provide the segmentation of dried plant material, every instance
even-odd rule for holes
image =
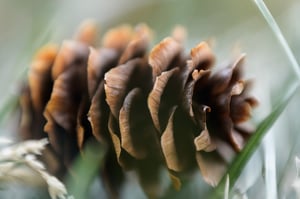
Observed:
[[[73,160],[87,144],[89,139],[94,139],[108,148],[103,166],[99,170],[110,198],[118,198],[125,171],[134,170],[143,189],[149,198],[158,198],[163,196],[160,175],[161,168],[167,168],[174,187],[180,190],[182,177],[199,167],[205,181],[214,186],[218,183],[230,161],[243,147],[255,129],[249,122],[252,110],[257,104],[257,100],[248,94],[252,82],[243,79],[244,54],[239,56],[226,67],[213,69],[215,62],[215,56],[207,42],[201,42],[192,49],[189,56],[184,54],[182,46],[185,39],[185,30],[181,27],[176,27],[171,36],[163,40],[147,54],[148,47],[153,33],[147,25],[141,24],[133,28],[127,24],[110,30],[103,36],[101,48],[87,46],[94,45],[96,34],[93,24],[86,23],[78,32],[75,41],[65,41],[57,53],[45,50],[34,60],[29,77],[29,86],[24,87],[20,101],[22,108],[21,130],[24,138],[43,136],[48,136],[51,146],[50,150],[51,160],[59,162],[56,170],[61,170],[60,177],[71,166]],[[44,129],[48,134],[41,134]],[[34,166],[42,168],[40,164]]]
[[[214,82],[211,84],[213,84],[211,90],[212,95],[216,95],[216,96],[222,93],[225,93],[225,90],[230,86],[232,75],[233,77],[233,70],[230,66],[219,71],[212,77],[212,81],[210,82]],[[231,92],[230,93],[231,95]]]
[[[173,186],[175,190],[179,191],[180,190],[182,185],[181,181],[178,177],[174,175],[170,172],[169,171],[169,175]]]
[[[215,150],[216,147],[214,143],[212,143],[209,133],[207,129],[204,129],[200,134],[200,135],[195,138],[194,140],[195,148],[196,146],[196,151],[204,151],[209,152]]]
[[[83,140],[84,132],[81,128],[77,127],[81,125],[78,120],[78,117],[81,111],[81,106],[84,106],[86,102],[83,100],[87,100],[86,68],[87,58],[87,54],[78,54],[73,56],[75,61],[70,62],[67,68],[64,69],[59,76],[55,79],[50,99],[45,108],[44,116],[47,120],[44,130],[48,133],[51,143],[53,143],[54,149],[59,153],[63,153],[63,159],[65,159],[65,164],[69,166],[74,156],[74,152],[78,151],[78,147],[81,148]],[[73,53],[77,47],[82,50],[82,44],[72,43]],[[64,142],[65,139],[64,147],[57,143]],[[62,47],[61,52],[64,55],[63,48]],[[72,140],[77,140],[74,144]],[[64,149],[68,146],[68,150]]]
[[[127,170],[128,169],[132,168],[132,163],[130,159],[127,155],[125,151],[123,150],[121,146],[121,142],[119,128],[118,124],[116,120],[112,114],[110,114],[108,124],[108,126],[112,141],[116,155],[118,162],[122,168]]]
[[[31,65],[28,76],[29,81],[28,81],[32,103],[34,107],[37,111],[43,111],[43,109],[50,97],[52,85],[51,72],[54,61],[56,57],[57,52],[57,48],[54,44],[51,44],[47,45],[41,49],[39,51],[35,57]]]
[[[161,144],[163,153],[167,163],[168,168],[172,171],[181,172],[187,171],[192,168],[196,166],[195,159],[194,134],[194,127],[191,120],[184,114],[181,109],[177,107],[173,107],[167,126],[161,137]]]
[[[176,109],[176,107],[174,107],[167,127],[164,133],[162,134],[161,139],[162,150],[166,159],[167,164],[168,168],[174,171],[178,171],[177,172],[181,171],[183,166],[181,165],[182,163],[183,162],[179,161],[176,151],[177,151],[175,144],[175,142],[173,132],[174,132],[173,125],[173,121],[174,113]]]
[[[229,137],[231,141],[233,144],[234,148],[238,150],[239,151],[243,149],[241,148],[243,148],[245,144],[245,140],[243,136],[241,134],[234,130],[233,129],[229,135]]]
[[[106,73],[104,78],[105,82],[105,87],[104,85],[106,96],[106,100],[114,117],[119,119],[119,112],[123,102],[127,94],[130,90],[136,86],[142,88],[143,92],[148,92],[149,88],[152,84],[149,80],[151,79],[150,69],[143,59],[137,58],[130,61],[125,64],[119,66],[112,69]]]
[[[239,95],[243,92],[244,88],[244,83],[243,81],[239,81],[234,85],[233,86],[231,91],[231,95],[233,96],[235,95]]]
[[[117,65],[117,61],[115,61],[119,59],[119,54],[116,50],[112,49],[101,48],[97,50],[91,47],[90,50],[89,59],[88,57],[87,76],[89,94],[90,98],[92,98],[97,88],[99,83],[103,80],[104,76],[105,73],[110,69],[116,66]]]
[[[173,30],[171,35],[172,35],[173,38],[179,43],[184,43],[187,37],[187,33],[186,29],[182,26],[181,25],[177,25]]]
[[[179,68],[175,68],[169,71],[165,72],[164,72],[159,76],[156,79],[153,89],[150,93],[148,99],[148,104],[149,110],[155,126],[158,131],[161,132],[163,127],[161,127],[160,120],[161,120],[159,114],[160,109],[161,105],[161,99],[164,91],[168,83],[168,82],[174,74],[178,72]]]
[[[76,34],[74,39],[80,42],[84,43],[88,45],[94,46],[96,43],[98,35],[98,28],[96,22],[93,20],[85,20],[80,26]]]
[[[132,40],[133,40],[137,39],[142,38],[146,39],[147,42],[151,41],[153,37],[153,32],[150,27],[146,24],[145,23],[141,23],[137,25],[136,25],[134,29],[134,35]]]
[[[59,198],[64,199],[74,199],[74,197],[68,195],[67,190],[64,184],[57,179],[57,178],[46,173],[42,173],[43,178],[45,179],[47,184],[48,184],[48,191],[50,195],[51,199],[55,199]]]
[[[80,105],[80,101],[82,90],[82,86],[81,81],[78,81],[78,78],[80,78],[81,71],[75,69],[77,68],[73,68],[67,72],[60,75],[58,79],[56,79],[54,84],[53,89],[50,100],[45,108],[45,115],[48,120],[53,120],[59,125],[67,131],[72,132],[76,128],[77,118],[78,106]],[[48,128],[47,123],[45,127],[46,133]],[[48,116],[51,115],[51,118]]]
[[[47,139],[43,139],[41,140],[30,140],[10,146],[6,146],[0,150],[0,181],[8,183],[11,182],[15,183],[18,182],[24,183],[35,186],[39,186],[47,184],[49,192],[50,197],[53,199],[60,198],[69,199],[74,198],[68,194],[66,186],[55,177],[47,173],[46,169],[43,163],[37,159],[36,155],[42,155],[42,150],[45,149],[47,144],[49,143]]]
[[[109,108],[105,101],[106,95],[105,97],[104,85],[104,81],[101,81],[94,96],[93,96],[90,108],[88,114],[89,120],[92,128],[92,132],[95,137],[99,142],[103,143],[107,143],[109,138],[108,139],[109,136],[107,124],[108,124]]]
[[[140,98],[142,97],[141,90],[140,90],[136,88],[129,92],[124,101],[124,103],[120,111],[119,122],[121,137],[121,142],[122,148],[124,148],[129,154],[135,158],[140,159],[145,158],[146,154],[143,141],[147,141],[142,138],[142,137],[145,132],[140,132],[142,126],[139,122],[137,117],[133,117],[136,112],[137,111],[133,111],[135,105],[138,108]]]
[[[120,52],[121,51],[125,48],[132,38],[133,36],[133,30],[131,26],[127,25],[121,25],[121,26],[111,29],[103,36],[102,43],[103,47],[107,48],[111,48],[115,49]]]
[[[209,69],[211,67],[215,60],[215,57],[212,51],[209,46],[206,42],[202,42],[199,44],[191,50],[190,54],[191,58],[192,59],[187,62],[190,70],[193,71],[194,69],[203,70]]]
[[[194,70],[192,73],[192,80],[186,83],[184,90],[182,101],[182,105],[184,109],[188,112],[191,118],[196,122],[195,120],[196,120],[193,108],[193,102],[194,90],[196,82],[202,78],[204,79],[209,76],[210,72],[211,71],[206,70],[202,70],[198,71],[199,70]]]
[[[162,72],[167,70],[172,62],[180,53],[182,48],[179,43],[169,36],[168,38],[166,38],[152,49],[149,56],[149,61],[148,61],[150,65],[153,69],[153,73],[154,77],[159,76]]]
[[[86,58],[88,55],[89,51],[88,47],[84,44],[76,41],[70,41],[66,40],[68,41],[64,41],[58,53],[53,66],[52,71],[52,78],[54,81],[57,77],[71,66],[75,65],[86,64]]]
[[[137,67],[136,62],[139,60],[132,60],[132,61],[125,64],[112,69],[108,72],[106,73],[104,78],[105,82],[105,86],[104,86],[106,94],[106,100],[111,110],[114,117],[117,118],[119,117],[119,112],[125,97],[128,91],[128,86],[135,69]]]
[[[119,61],[119,64],[123,64],[132,59],[137,58],[135,57],[140,57],[144,56],[147,50],[149,42],[149,36],[145,35],[141,35],[141,37],[131,41],[126,48],[123,53]]]
[[[225,168],[226,163],[220,158],[219,158],[217,154],[210,154],[203,152],[197,152],[196,155],[196,159],[202,175],[204,180],[209,184],[213,186],[216,186],[224,174],[226,170],[226,166]]]
[[[11,144],[12,142],[13,141],[5,137],[0,137],[0,146],[6,144]]]
[[[135,29],[135,33],[133,39],[129,42],[127,46],[124,50],[118,64],[123,64],[130,60],[138,57],[142,57],[145,55],[148,48],[149,43],[151,40],[151,32],[150,28],[147,25],[143,24],[139,24]]]

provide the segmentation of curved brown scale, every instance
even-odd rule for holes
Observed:
[[[216,145],[213,143],[212,142],[211,138],[207,129],[206,127],[205,129],[201,131],[200,135],[198,136],[194,139],[194,143],[196,148],[196,151],[203,151],[210,152],[216,149]]]
[[[133,41],[134,40],[138,38],[142,38],[143,37],[148,40],[149,43],[152,40],[153,36],[153,32],[150,27],[146,24],[145,23],[141,23],[137,25],[136,25],[134,29]]]
[[[251,105],[246,101],[245,100],[243,96],[233,96],[231,100],[230,106],[231,106],[230,112],[230,116],[234,123],[239,123],[247,121],[250,118],[252,109]]]
[[[224,140],[227,140],[233,147],[237,151],[241,150],[244,144],[246,138],[237,131],[234,130],[234,126],[238,123],[243,122],[248,120],[250,116],[251,107],[244,99],[245,85],[243,81],[239,79],[236,79],[236,74],[232,75],[231,81],[226,88],[223,93],[216,96],[215,97],[212,107],[215,109],[211,117],[210,123],[210,127],[214,132],[218,133],[218,136]],[[235,82],[232,81],[235,80]]]
[[[131,41],[125,49],[119,61],[119,64],[123,64],[130,60],[138,57],[142,57],[146,54],[149,43],[149,39],[145,36],[141,36],[140,38],[137,38]]]
[[[88,45],[95,46],[97,40],[98,34],[98,27],[95,21],[93,20],[85,20],[80,26],[78,29],[77,33],[75,34],[74,39],[80,42],[84,43]]]
[[[177,42],[182,44],[185,43],[187,37],[187,33],[186,29],[182,26],[180,25],[176,25],[174,29],[173,28],[171,35],[172,35],[172,39],[173,37]]]
[[[35,111],[42,112],[48,100],[49,100],[52,88],[51,70],[58,50],[56,45],[52,44],[48,44],[39,50],[36,55],[31,65],[28,75],[28,84],[30,91],[33,106],[35,110]]]
[[[119,112],[128,89],[128,82],[130,81],[132,73],[134,72],[135,66],[134,64],[128,63],[127,64],[121,65],[117,67],[112,69],[105,74],[105,85],[104,85],[106,96],[106,100],[114,117],[117,118],[119,117]]]
[[[220,102],[225,104],[218,106],[211,106],[212,110],[207,120],[207,127],[211,135],[219,138],[226,141],[229,141],[229,135],[231,132],[234,126],[234,124],[231,119],[229,113],[230,115],[230,113],[226,106],[227,103],[225,102]]]
[[[53,118],[56,124],[57,123],[61,125],[62,127],[68,131],[72,131],[76,125],[77,111],[77,105],[79,105],[79,102],[75,102],[74,100],[69,101],[67,100],[72,99],[72,95],[69,91],[68,93],[69,87],[72,85],[65,83],[66,79],[71,79],[70,74],[68,73],[64,73],[55,81],[52,94],[50,99],[45,109],[45,111],[44,115],[48,121],[46,125],[45,126],[45,130],[47,133],[48,129],[48,124]],[[51,115],[51,118],[48,116]]]
[[[118,122],[112,114],[113,113],[110,113],[108,123],[108,127],[109,131],[112,141],[114,149],[116,154],[117,160],[120,166],[125,170],[130,169],[133,167],[132,162],[132,158],[122,149],[121,144],[121,139]]]
[[[174,131],[173,126],[173,119],[176,108],[177,107],[173,107],[169,121],[165,131],[162,134],[161,139],[161,143],[162,149],[167,165],[168,168],[174,171],[176,171],[178,172],[183,170],[183,166],[181,161],[180,161],[178,156],[177,154],[177,150],[175,144],[173,132]]]
[[[52,79],[54,80],[62,73],[69,68],[74,65],[80,65],[85,64],[87,63],[87,59],[89,52],[88,46],[84,44],[79,42],[73,41],[64,41],[56,57],[52,70]]]
[[[202,70],[206,70],[211,68],[215,61],[215,57],[211,49],[207,43],[205,42],[200,42],[196,47],[192,48],[191,53],[190,51],[191,60],[188,60],[187,63],[188,67],[190,71],[194,71],[194,69]]]
[[[86,72],[86,65],[87,57],[80,57],[81,61],[75,62],[67,68],[69,69],[66,70],[58,76],[54,82],[54,84],[50,99],[47,104],[45,108],[44,115],[47,121],[46,125],[44,126],[44,130],[48,133],[52,145],[62,145],[62,150],[56,147],[56,151],[61,155],[63,155],[65,160],[65,164],[69,164],[76,155],[78,151],[78,146],[81,142],[81,140],[78,140],[78,134],[79,132],[81,137],[83,132],[77,129],[78,125],[83,125],[79,122],[81,114],[81,108],[82,104],[87,97]]]
[[[230,134],[229,133],[229,138],[230,138],[232,145],[233,143],[233,148],[237,151],[241,151],[244,146],[246,141],[245,137],[244,137],[239,133],[241,132],[235,131],[233,128]]]
[[[180,56],[181,50],[182,50],[182,46],[174,39],[170,37],[166,38],[157,45],[152,49],[149,55],[148,62],[153,69],[153,75],[154,77],[158,76],[163,72],[167,70],[168,70],[172,63],[176,58],[176,57]]]
[[[173,171],[180,172],[190,169],[195,165],[195,154],[194,139],[193,130],[194,132],[193,126],[191,122],[178,107],[174,106],[172,108],[170,117],[166,128],[161,137],[161,145],[162,149],[168,168]]]
[[[133,36],[133,30],[131,26],[126,24],[114,28],[107,31],[103,37],[102,42],[102,46],[105,48],[111,48],[117,50],[118,52],[122,52],[131,40]]]
[[[149,111],[146,102],[146,97],[140,88],[134,88],[129,92],[124,101],[123,106],[120,111],[119,122],[120,130],[121,134],[122,146],[130,155],[137,159],[142,159],[154,157],[156,158],[160,156],[159,154],[160,148],[158,143],[156,131],[153,125]],[[141,117],[140,113],[143,113],[143,117]]]
[[[90,47],[90,52],[88,60],[87,73],[88,86],[89,94],[90,98],[92,98],[100,81],[104,78],[104,74],[110,69],[116,66],[119,58],[119,54],[116,50],[112,49],[104,48],[100,48],[99,50],[93,49],[95,48]]]
[[[19,103],[21,108],[20,119],[19,126],[20,124],[20,134],[21,138],[25,140],[28,139],[34,139],[35,137],[34,135],[35,133],[32,128],[33,128],[34,113],[33,109],[32,100],[30,94],[30,90],[28,86],[24,86],[21,90],[21,94],[19,98]]]
[[[144,119],[137,113],[141,113],[146,114],[142,111],[143,109],[141,102],[142,96],[141,89],[135,88],[129,92],[125,99],[122,107],[120,111],[119,119],[119,123],[121,136],[121,142],[122,148],[128,152],[132,156],[137,159],[141,159],[146,157],[146,151],[145,142],[150,141],[143,138],[147,132],[143,129],[143,125],[146,125]]]
[[[249,105],[253,108],[259,105],[259,103],[257,99],[253,97],[249,96],[245,98],[245,101],[249,103]]]
[[[92,136],[92,128],[90,123],[87,117],[87,115],[90,105],[90,103],[87,92],[83,93],[82,94],[82,99],[78,108],[77,121],[77,127],[76,125],[77,133],[77,143],[80,150],[82,150],[85,142],[86,141]]]
[[[250,82],[245,82],[240,80],[240,81],[235,84],[232,88],[232,91],[237,89],[235,88],[238,87],[243,87],[238,94],[234,95],[231,97],[230,106],[230,116],[234,123],[236,124],[244,122],[248,120],[251,116],[251,112],[253,107],[255,107],[258,103],[256,99],[252,97],[248,97],[249,83]]]
[[[120,162],[121,150],[122,150],[121,147],[121,142],[119,137],[116,132],[118,128],[115,123],[117,123],[113,120],[115,120],[111,113],[110,113],[108,122],[108,126],[109,132],[111,136],[112,141],[117,158],[119,164],[123,167],[121,160]]]
[[[252,83],[254,83],[250,80],[239,80],[243,82],[244,89],[242,91],[240,95],[244,97],[244,100],[248,102],[251,106],[253,108],[259,105],[259,103],[257,99],[255,97],[251,96],[250,95],[250,91],[252,87]]]
[[[242,68],[244,64],[245,60],[246,54],[241,54],[234,62],[232,65],[233,71],[233,72],[230,84],[232,85],[233,84],[238,81],[242,79],[243,73],[243,68]]]
[[[109,112],[109,108],[105,100],[106,96],[105,97],[104,84],[104,80],[102,80],[99,84],[95,94],[92,99],[90,108],[88,114],[89,120],[92,128],[92,132],[96,139],[101,143],[107,143],[109,138],[109,134],[107,125],[108,123]]]
[[[159,132],[160,132],[164,129],[161,128],[165,128],[160,124],[160,118],[159,113],[160,115],[160,110],[162,102],[162,97],[164,93],[166,87],[172,76],[176,74],[180,70],[177,68],[175,68],[169,71],[163,72],[160,76],[156,77],[156,80],[152,90],[149,95],[147,100],[148,106],[154,125]]]
[[[223,68],[218,71],[211,77],[209,81],[210,83],[210,89],[211,95],[218,95],[223,94],[227,90],[230,85],[232,78],[233,70],[235,70],[231,67],[225,67],[227,68]]]
[[[78,148],[77,143],[76,132],[72,133],[68,132],[57,123],[56,124],[55,120],[49,112],[45,111],[43,115],[47,118],[47,122],[44,127],[44,131],[48,133],[49,143],[50,141],[51,145],[56,153],[63,163],[64,167],[70,167],[73,160],[76,156],[78,153]]]
[[[224,174],[226,170],[226,162],[220,156],[217,152],[212,152],[208,153],[204,152],[196,152],[196,158],[200,171],[205,182],[209,184],[214,187],[218,184]]]
[[[203,130],[207,128],[207,117],[211,112],[211,107],[201,104],[200,105],[194,102],[192,105],[192,107],[194,114],[194,118],[192,118],[194,123],[196,126],[198,131],[199,131],[198,128],[199,129]]]
[[[193,118],[195,117],[192,105],[193,103],[193,98],[194,94],[195,86],[196,83],[199,79],[208,77],[210,75],[210,71],[208,70],[201,70],[199,71],[195,69],[192,73],[191,76],[192,76],[192,80],[188,81],[185,86],[182,101],[182,105],[184,109],[189,115],[192,119]]]
[[[243,80],[240,80],[238,81],[232,86],[230,94],[232,96],[238,96],[242,94],[244,90],[245,86],[245,84]]]
[[[119,66],[112,69],[106,73],[104,78],[105,82],[105,87],[104,85],[106,96],[106,100],[109,106],[111,111],[115,118],[119,118],[119,112],[122,105],[125,97],[130,90],[135,87],[140,87],[143,91],[143,92],[147,93],[151,85],[151,68],[145,63],[143,59],[137,58],[126,62],[128,63]]]

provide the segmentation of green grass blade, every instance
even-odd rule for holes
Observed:
[[[70,172],[70,174],[67,178],[66,182],[69,194],[74,196],[75,199],[83,199],[88,198],[87,196],[89,189],[90,186],[99,171],[99,167],[100,169],[106,152],[105,147],[102,146],[98,143],[88,143],[86,148],[83,152],[82,156],[79,156],[76,160]]]
[[[298,79],[300,79],[300,70],[299,65],[291,49],[288,44],[279,27],[269,10],[265,4],[263,0],[254,0],[258,8],[267,22],[269,26],[273,32],[275,36],[278,40],[283,49],[287,56],[294,70],[297,75]]]
[[[258,126],[256,131],[242,151],[234,160],[229,168],[228,173],[230,182],[230,188],[232,188],[237,180],[248,161],[251,156],[255,151],[261,142],[263,138],[268,131],[272,126],[277,119],[288,104],[291,98],[292,98],[299,86],[300,73],[300,69],[296,59],[284,37],[280,29],[267,7],[262,0],[254,0],[258,8],[261,12],[283,49],[291,63],[292,66],[299,80],[290,87],[279,101],[277,105],[273,107],[272,111]],[[223,178],[212,194],[210,198],[213,199],[221,198],[224,194],[224,188],[226,184],[226,177]]]
[[[294,95],[299,86],[299,83],[295,83],[288,91],[287,93],[273,109],[273,110],[259,125],[256,131],[247,144],[238,156],[233,160],[232,164],[229,168],[228,172],[230,183],[230,188],[232,188],[240,175],[244,167],[248,161],[251,156],[255,151],[261,142],[263,138],[270,128],[274,123],[288,104],[290,100]],[[224,188],[226,184],[226,175],[221,181],[212,194],[210,198],[213,199],[217,199],[222,197],[224,193]]]

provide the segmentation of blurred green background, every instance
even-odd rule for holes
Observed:
[[[245,1],[235,0],[222,1],[218,0],[125,0],[47,0],[0,0],[0,92],[0,105],[2,105],[7,97],[18,92],[19,85],[26,76],[26,71],[30,65],[30,61],[36,50],[44,44],[50,42],[60,43],[64,38],[71,38],[78,25],[85,19],[90,18],[95,19],[99,24],[102,33],[110,27],[123,23],[135,24],[144,22],[154,29],[156,42],[167,36],[175,25],[179,24],[185,26],[188,32],[186,47],[187,52],[200,41],[212,39],[215,44],[213,48],[216,53],[218,63],[231,59],[236,49],[247,54],[246,72],[248,77],[255,81],[252,92],[260,100],[260,106],[253,112],[253,121],[258,124],[272,109],[272,105],[277,103],[281,96],[285,94],[290,84],[296,80],[296,76],[288,59],[252,0]],[[296,95],[270,131],[263,143],[256,153],[238,182],[236,188],[239,192],[247,194],[251,198],[273,198],[269,191],[276,189],[279,198],[286,196],[291,199],[296,196],[290,193],[289,184],[291,180],[289,170],[294,171],[293,162],[293,157],[300,154],[299,128],[298,115],[300,110],[299,103],[300,96]],[[300,17],[300,2],[296,0],[269,0],[265,2],[279,24],[296,57],[300,62],[300,25],[298,21]],[[191,198],[200,193],[207,193],[208,187],[201,182],[200,176],[196,176],[194,181],[184,190],[169,197],[176,198],[184,197]],[[133,183],[124,190],[124,198],[130,198],[131,190],[137,185]],[[9,135],[9,130],[3,130],[8,125],[2,125],[1,130],[5,135]],[[265,181],[264,175],[271,175],[272,183]],[[145,197],[139,189],[136,198]],[[288,170],[286,166],[292,166]]]

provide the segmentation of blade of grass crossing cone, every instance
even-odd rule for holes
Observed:
[[[102,164],[104,156],[105,156],[105,147],[93,142],[93,143],[89,142],[91,143],[87,143],[87,148],[83,151],[81,156],[77,158],[71,170],[66,182],[69,192],[72,195],[77,199],[82,199],[87,198],[87,193],[88,195],[89,188],[94,179],[97,175],[97,173]]]

